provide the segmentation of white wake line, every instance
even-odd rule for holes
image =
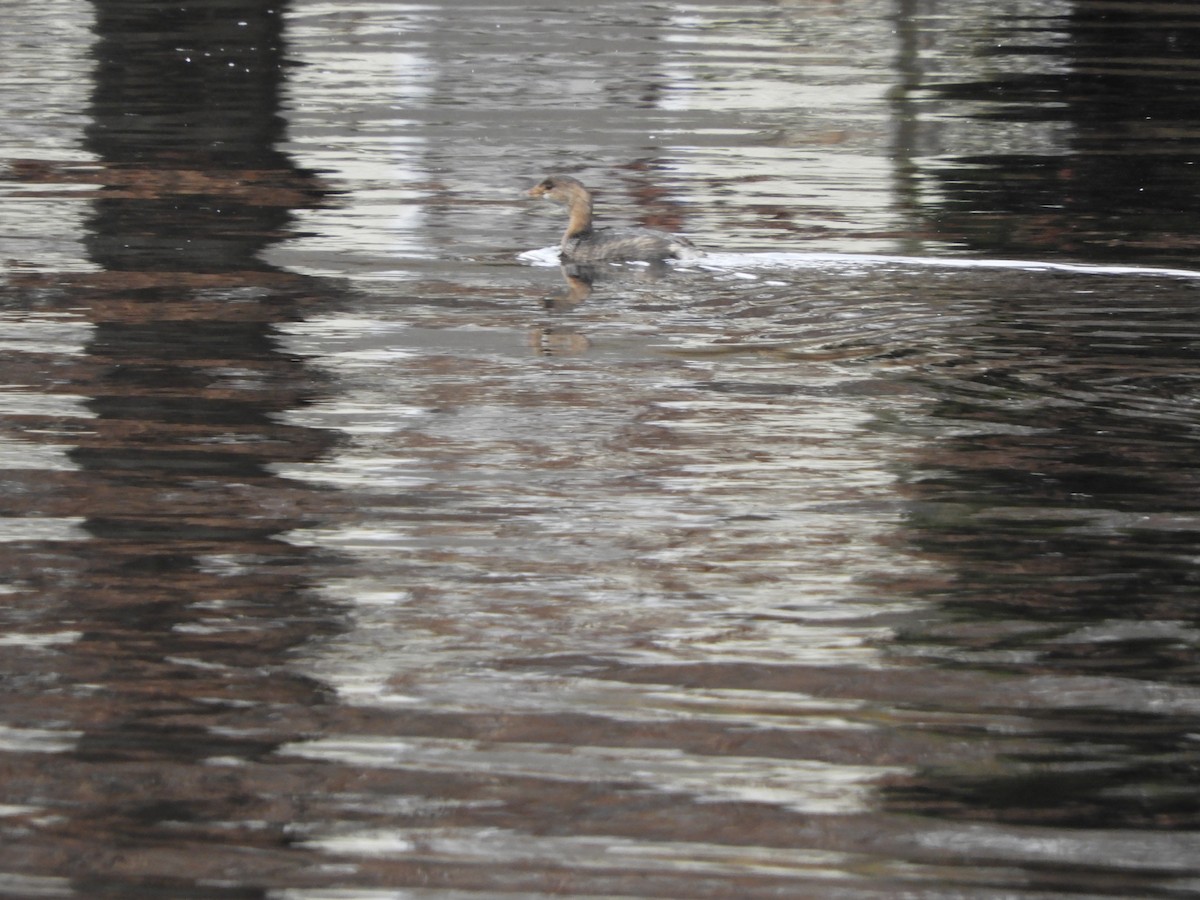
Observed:
[[[716,270],[753,269],[788,269],[817,268],[825,266],[864,267],[892,265],[960,269],[1004,269],[1034,272],[1045,271],[1097,275],[1126,275],[1200,279],[1200,270],[1137,266],[1072,263],[1011,259],[994,259],[810,252],[764,252],[760,253],[707,253],[694,259],[671,261],[678,268],[699,268]],[[517,256],[520,260],[539,266],[558,266],[559,262],[557,246],[523,252]]]

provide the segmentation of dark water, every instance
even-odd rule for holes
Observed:
[[[466,898],[1135,898],[1200,896],[1200,623],[1200,266],[1192,258],[1200,217],[1199,11],[1190,3],[1017,2],[475,3],[52,2],[9,9],[0,45],[0,370],[0,555],[0,897],[454,900]],[[610,266],[583,282],[553,264],[561,214],[520,194],[551,169],[583,176],[607,217],[684,231],[712,255],[668,272]]]

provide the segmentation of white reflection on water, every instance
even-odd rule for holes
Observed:
[[[82,355],[95,329],[94,324],[75,314],[44,313],[20,310],[16,311],[0,311],[0,351],[34,353],[46,355]],[[88,415],[81,408],[77,414]]]
[[[7,2],[3,7],[4,28],[0,30],[0,120],[5,124],[0,134],[0,169],[13,160],[57,165],[89,162],[94,158],[81,148],[91,85],[83,70],[93,40],[94,4],[77,0],[48,0],[35,6]],[[94,271],[83,246],[84,220],[91,209],[85,198],[94,188],[30,183],[18,185],[6,180],[0,183],[0,271]]]
[[[33,444],[25,440],[0,435],[0,470],[23,470],[40,472],[55,471],[70,471],[79,467],[70,459],[66,453],[73,448],[67,444],[58,445],[46,443]]]
[[[88,539],[89,535],[83,528],[86,519],[71,517],[27,517],[23,518],[0,518],[0,542],[49,541],[79,541]]]
[[[48,648],[63,644],[72,643],[80,639],[83,632],[69,631],[61,632],[35,633],[16,633],[0,634],[0,646],[19,647],[26,649],[33,649]]]
[[[539,657],[585,652],[653,664],[691,660],[871,667],[884,664],[878,648],[892,633],[877,617],[911,611],[913,600],[880,598],[860,585],[864,574],[922,572],[925,565],[886,547],[904,512],[889,465],[908,440],[873,429],[874,399],[841,393],[861,375],[742,357],[685,363],[653,346],[665,330],[663,316],[596,309],[612,330],[570,360],[539,358],[518,326],[531,318],[523,308],[439,310],[440,328],[423,326],[420,309],[400,304],[356,316],[322,317],[278,330],[282,346],[330,374],[337,388],[327,400],[288,413],[289,424],[338,429],[345,437],[325,460],[276,466],[278,474],[347,491],[356,514],[292,530],[283,539],[358,560],[360,575],[326,580],[314,588],[348,616],[346,633],[315,643],[297,667],[332,686],[348,704],[468,711],[590,712],[629,721],[667,721],[687,716],[802,728],[809,716],[836,727],[859,728],[843,710],[819,710],[794,693],[752,703],[718,691],[681,692],[516,669],[501,663],[501,657]],[[671,311],[684,335],[715,324],[684,301]]]
[[[11,874],[0,874],[0,896],[28,898],[78,897],[72,879],[64,877]]]
[[[295,889],[270,890],[265,894],[266,900],[479,900],[480,892],[469,890],[460,891],[441,888],[409,888],[397,890],[364,888],[352,889],[297,888]],[[552,895],[538,892],[522,891],[518,893],[490,889],[486,892],[488,900],[559,900],[562,895],[558,893]],[[612,900],[611,894],[601,895],[573,893],[575,900]]]
[[[67,454],[95,413],[86,405],[88,398],[78,394],[44,390],[44,386],[7,385],[0,388],[0,415],[5,423],[0,434],[0,470],[35,472],[76,470],[78,466]],[[36,361],[81,355],[95,328],[75,315],[17,311],[0,312],[0,353],[28,355]],[[45,539],[79,539],[72,520],[23,520],[29,534],[58,534]],[[47,440],[47,436],[58,437],[61,441]]]
[[[79,731],[11,727],[0,724],[0,751],[16,753],[60,753],[72,750],[83,733]]]
[[[826,763],[820,761],[755,757],[692,755],[683,751],[627,747],[614,748],[427,738],[383,738],[342,735],[286,745],[279,750],[280,755],[335,761],[357,766],[401,767],[407,770],[480,773],[495,776],[590,782],[596,781],[637,782],[654,791],[686,793],[700,802],[739,802],[768,804],[800,812],[829,814],[857,812],[865,808],[873,784],[886,775],[905,771],[899,768]]]
[[[307,236],[303,241],[304,257],[288,256],[292,269],[308,274],[338,272],[337,254],[350,248],[365,257],[429,257],[435,253],[428,247],[425,176],[421,163],[424,141],[410,115],[413,108],[427,102],[439,68],[414,38],[432,17],[430,8],[412,4],[392,4],[358,9],[350,16],[340,4],[306,3],[288,15],[288,37],[296,52],[316,65],[291,68],[285,104],[290,142],[284,146],[307,165],[327,175],[347,192],[335,207],[293,212]],[[272,248],[272,253],[287,253],[287,248]],[[333,254],[327,265],[321,257]]]
[[[413,858],[427,860],[470,862],[501,860],[506,864],[565,865],[577,870],[615,869],[649,874],[675,871],[695,874],[781,876],[842,880],[846,869],[864,860],[864,856],[802,849],[660,841],[654,843],[616,837],[577,837],[535,836],[498,828],[394,829],[343,831],[329,836],[317,836],[301,841],[301,845],[341,856]],[[489,891],[487,896],[506,896]]]
[[[1071,832],[1058,829],[1010,828],[962,823],[951,829],[936,829],[913,834],[912,840],[922,845],[955,854],[981,853],[1027,864],[1072,864],[1091,868],[1101,859],[1105,867],[1120,870],[1141,871],[1148,868],[1165,873],[1191,874],[1195,872],[1195,860],[1200,858],[1200,835],[1193,832],[1151,832],[1128,829],[1077,829]],[[1186,884],[1194,887],[1196,882],[1190,879]]]

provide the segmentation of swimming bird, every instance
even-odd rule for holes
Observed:
[[[627,228],[593,227],[593,195],[579,180],[571,176],[554,174],[548,176],[528,191],[528,195],[535,198],[547,198],[567,205],[568,223],[560,244],[560,256],[565,261],[584,264],[603,261],[650,261],[700,256],[700,252],[686,238],[658,230],[637,227]]]

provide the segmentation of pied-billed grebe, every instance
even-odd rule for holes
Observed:
[[[567,205],[569,220],[560,245],[561,258],[578,263],[625,260],[630,261],[651,261],[672,258],[687,258],[701,255],[688,240],[680,236],[646,228],[593,228],[593,203],[591,193],[579,180],[567,175],[550,175],[528,191],[528,195],[536,198],[545,197]]]

